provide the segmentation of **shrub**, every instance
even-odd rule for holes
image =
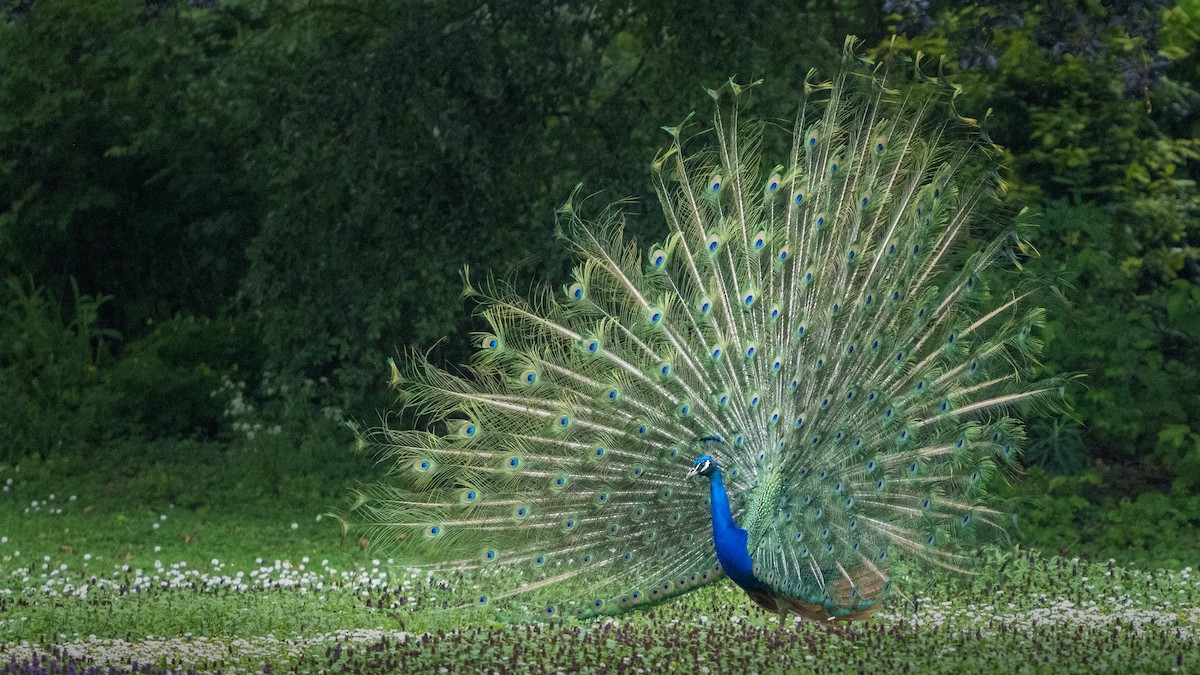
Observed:
[[[130,342],[119,359],[105,375],[106,413],[115,427],[125,427],[128,434],[149,438],[179,438],[216,439],[227,431],[226,410],[232,393],[223,387],[223,380],[260,371],[262,358],[261,342],[248,320],[216,319],[188,316],[178,316],[162,323],[152,323],[153,328],[146,336]]]
[[[100,413],[98,392],[101,382],[100,367],[110,360],[109,345],[121,339],[118,333],[99,327],[98,310],[111,298],[81,294],[72,280],[72,301],[68,307],[33,283],[10,277],[5,281],[0,302],[0,439],[0,461],[12,462],[29,455],[44,456],[96,442],[104,433],[105,421]]]

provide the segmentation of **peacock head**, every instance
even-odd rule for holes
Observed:
[[[687,474],[687,479],[695,475],[699,475],[711,478],[719,469],[715,459],[710,454],[706,453],[696,459],[694,464]],[[724,446],[724,441],[720,436],[714,435],[709,435],[695,439],[695,444],[704,450],[715,446]]]
[[[687,479],[695,475],[699,475],[711,478],[718,469],[715,459],[709,455],[704,455],[696,459],[693,467],[687,472]]]

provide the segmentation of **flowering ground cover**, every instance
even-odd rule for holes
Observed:
[[[441,606],[450,589],[356,541],[342,542],[339,525],[315,507],[279,513],[269,509],[190,510],[125,501],[102,506],[94,489],[77,492],[40,477],[26,480],[18,469],[0,467],[0,537],[0,673],[213,672],[533,672],[582,671],[635,672],[909,671],[914,672],[1193,672],[1200,669],[1200,573],[1191,567],[1165,570],[1047,556],[1018,549],[993,549],[971,577],[898,569],[897,591],[869,622],[825,625],[780,620],[757,610],[738,589],[724,582],[650,609],[610,619],[508,624],[480,611],[446,611]]]

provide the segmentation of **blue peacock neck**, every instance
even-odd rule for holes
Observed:
[[[753,563],[748,551],[748,533],[734,522],[721,470],[715,467],[710,477],[711,511],[714,543],[718,559],[728,577],[745,590],[759,589],[763,585],[753,576]]]

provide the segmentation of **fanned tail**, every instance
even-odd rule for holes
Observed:
[[[464,572],[474,581],[453,593],[457,603],[482,605],[510,598],[550,615],[606,613],[660,600],[722,577],[713,548],[708,490],[685,480],[697,439],[718,437],[735,518],[748,533],[755,576],[765,588],[750,593],[764,607],[812,616],[862,617],[889,587],[887,564],[893,551],[959,570],[976,531],[998,528],[1003,517],[984,489],[996,472],[1015,471],[1023,431],[1010,413],[1031,402],[1046,402],[1062,380],[1029,381],[1044,311],[1023,306],[1036,287],[997,283],[999,264],[1010,251],[1012,233],[981,243],[971,235],[999,186],[988,145],[975,124],[953,112],[954,89],[929,77],[893,88],[883,68],[849,67],[831,83],[809,76],[787,151],[764,163],[766,125],[740,119],[748,87],[730,83],[711,94],[718,102],[711,147],[692,153],[687,126],[665,127],[673,143],[651,163],[668,227],[664,240],[643,250],[623,237],[620,211],[609,208],[594,223],[581,219],[572,200],[560,210],[560,232],[580,261],[561,294],[544,292],[527,301],[495,282],[466,286],[490,330],[475,335],[479,350],[465,376],[453,375],[414,355],[394,371],[394,380],[425,430],[377,429],[366,440],[390,467],[389,484],[366,487],[353,518],[367,523],[409,563]]]

